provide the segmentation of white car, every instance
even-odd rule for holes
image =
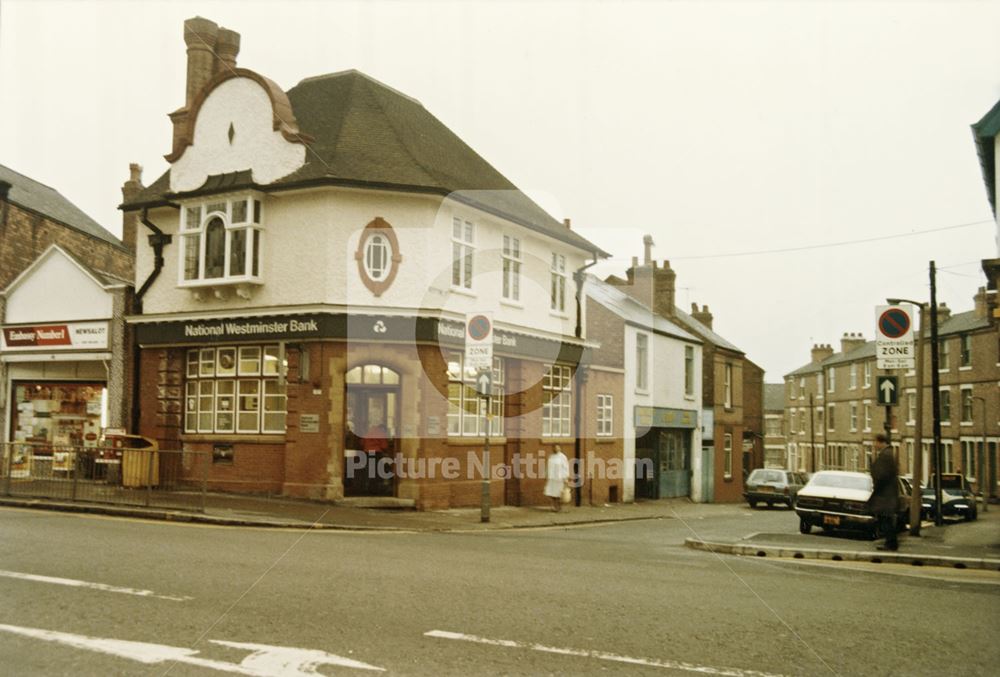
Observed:
[[[867,504],[872,492],[872,478],[866,473],[828,470],[815,473],[806,486],[798,492],[795,509],[800,521],[800,533],[809,534],[813,526],[819,526],[826,531],[837,529],[852,529],[866,531],[876,537],[877,520]],[[909,493],[904,482],[899,480],[899,498],[897,513],[897,525],[905,525],[908,517]]]

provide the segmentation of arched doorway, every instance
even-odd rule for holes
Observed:
[[[395,455],[399,449],[400,377],[398,372],[378,364],[363,364],[350,369],[345,375],[345,462],[343,478],[345,496],[395,496],[396,490]]]

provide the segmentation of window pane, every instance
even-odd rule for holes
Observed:
[[[185,225],[185,230],[191,230],[199,228],[201,219],[200,212],[200,207],[187,207],[185,211],[185,216],[186,220]]]
[[[378,365],[365,365],[364,370],[364,383],[369,384],[381,384],[381,376],[382,368]]]
[[[464,275],[463,286],[467,288],[471,288],[471,284],[473,265],[473,258],[470,248],[466,248],[466,253],[464,257]]]
[[[258,347],[239,347],[239,375],[260,375],[260,365],[261,349]]]
[[[215,349],[201,349],[200,354],[200,375],[203,377],[215,376]]]
[[[361,367],[355,367],[348,371],[345,377],[345,381],[348,383],[357,384],[361,383]]]
[[[254,212],[254,216],[253,221],[258,224],[261,222],[261,203],[258,199],[253,201]]]
[[[246,249],[247,229],[231,230],[230,267],[229,274],[235,276],[241,276],[246,274]]]
[[[453,244],[452,284],[456,286],[461,286],[461,273],[462,271],[461,256],[462,247],[457,244]]]
[[[196,378],[199,374],[199,369],[198,350],[189,350],[187,354],[187,364],[186,375],[190,378]]]
[[[245,223],[247,219],[247,201],[244,199],[237,201],[232,203],[232,223]]]
[[[216,373],[220,376],[232,376],[236,374],[236,349],[232,347],[226,348],[219,348],[217,352],[217,360]]]
[[[224,276],[225,252],[225,244],[226,234],[224,224],[221,218],[215,217],[209,223],[205,232],[206,239],[205,246],[205,277],[209,279],[218,278]]]
[[[387,368],[383,368],[382,376],[383,378],[383,383],[386,384],[394,385],[399,383],[399,375],[391,369]]]
[[[254,230],[248,230],[249,236],[252,240],[252,276],[259,276],[259,251],[261,235],[260,231]]]
[[[264,355],[262,374],[272,376],[280,374],[279,365],[279,350],[277,346],[266,346],[263,351]]]
[[[230,380],[216,382],[216,419],[215,426],[216,432],[233,432],[234,428],[235,400],[234,401],[235,387],[235,382]]]
[[[200,234],[184,235],[182,239],[184,250],[184,279],[189,280],[198,279],[199,275],[199,262]]]

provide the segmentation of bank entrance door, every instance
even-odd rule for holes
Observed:
[[[346,374],[344,468],[343,479],[345,496],[394,496],[396,492],[396,477],[394,460],[398,447],[399,413],[399,375],[391,369],[378,365],[362,365],[351,370]]]

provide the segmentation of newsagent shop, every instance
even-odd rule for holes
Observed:
[[[11,458],[11,476],[23,478],[69,472],[66,455],[57,451],[63,447],[97,447],[104,428],[123,425],[128,412],[127,355],[125,348],[123,312],[129,283],[94,271],[57,245],[51,246],[3,291],[4,309],[0,339],[0,369],[3,379],[4,442],[26,443]]]

